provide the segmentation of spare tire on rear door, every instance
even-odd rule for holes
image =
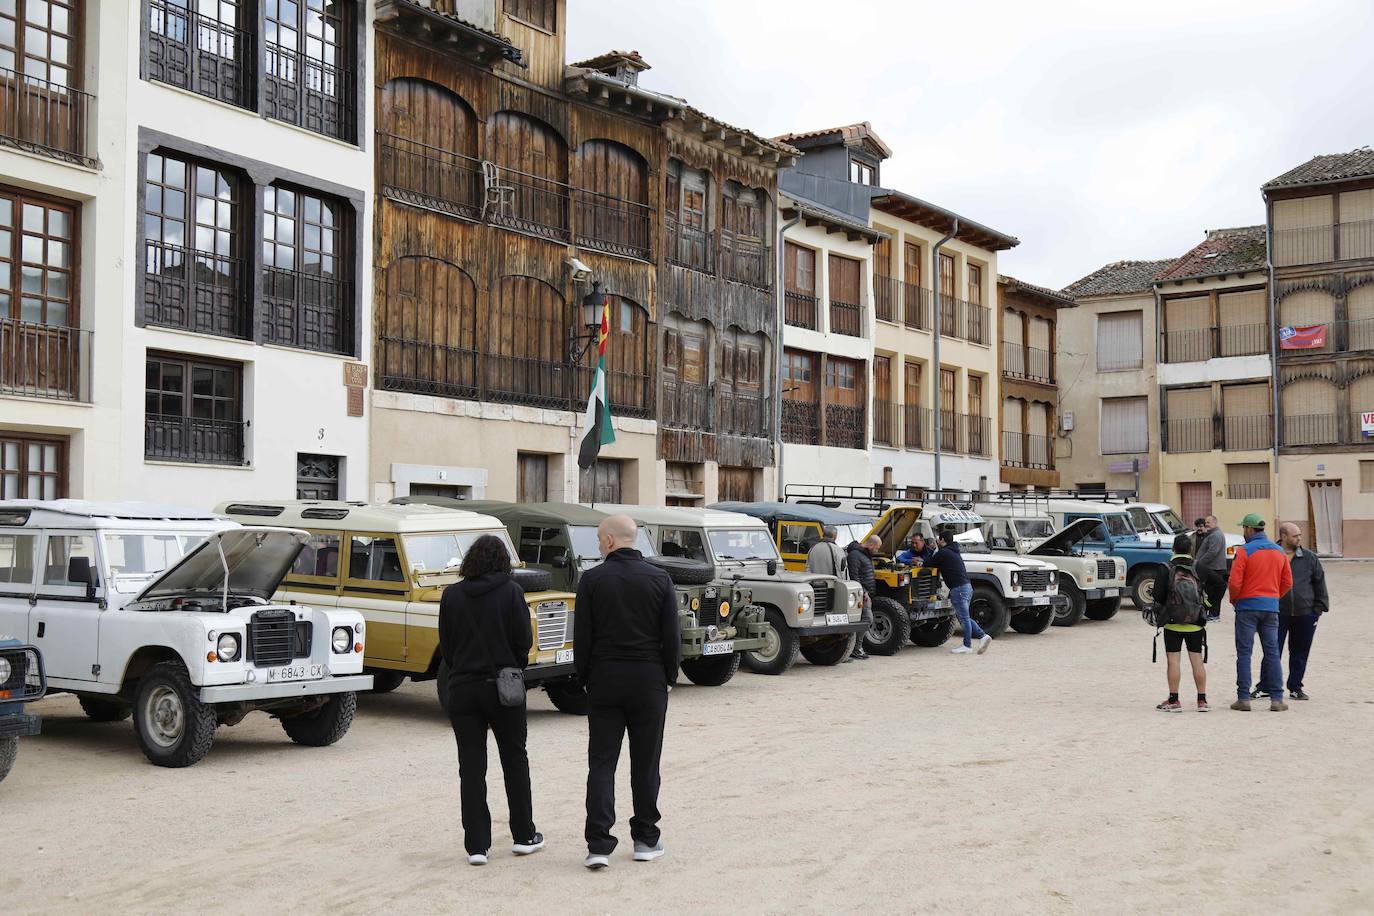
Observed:
[[[715,570],[712,565],[684,558],[674,557],[655,556],[646,558],[648,562],[667,572],[673,582],[679,585],[702,585],[711,582],[715,577]]]
[[[525,567],[527,568],[513,568],[512,573],[514,580],[526,593],[550,590],[553,584],[553,576],[549,571],[541,569]]]

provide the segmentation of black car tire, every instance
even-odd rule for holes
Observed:
[[[1016,632],[1028,635],[1040,634],[1050,627],[1055,618],[1055,609],[1053,605],[1047,605],[1043,607],[1032,606],[1013,615],[1010,620],[1010,625]]]
[[[584,716],[588,713],[589,700],[585,687],[579,684],[561,682],[548,684],[544,686],[545,691],[551,702],[558,711],[571,715]]]
[[[199,690],[191,683],[185,666],[179,661],[165,661],[153,665],[139,682],[134,707],[134,726],[139,745],[148,760],[158,766],[177,768],[193,765],[207,754],[213,742],[218,722],[215,709],[199,700]]]
[[[1060,627],[1072,627],[1081,621],[1087,608],[1087,601],[1082,590],[1064,574],[1060,573],[1060,592],[1069,598],[1069,605],[1056,609],[1054,616],[1053,625]]]
[[[0,781],[4,780],[12,768],[17,756],[18,746],[18,737],[13,736],[0,739]]]
[[[730,681],[740,666],[740,652],[732,652],[724,655],[706,656],[683,660],[680,665],[682,674],[695,685],[709,687],[720,686]]]
[[[656,556],[646,558],[649,563],[667,572],[671,580],[677,585],[704,585],[716,578],[715,569],[712,565],[685,558]]]
[[[816,637],[808,640],[800,648],[801,655],[810,663],[817,666],[834,666],[840,664],[852,654],[859,634],[853,634]]]
[[[132,716],[133,708],[130,704],[121,700],[87,696],[78,697],[79,705],[88,718],[95,722],[119,722]]]
[[[944,617],[920,621],[911,626],[909,638],[913,645],[930,648],[942,646],[953,633],[955,620],[954,615]]]
[[[373,676],[372,694],[386,694],[398,689],[404,682],[407,676],[404,672],[387,669],[366,668],[364,672]]]
[[[1088,618],[1094,620],[1108,620],[1115,616],[1121,605],[1121,596],[1099,599],[1088,602],[1086,612]]]
[[[331,745],[343,737],[351,725],[356,711],[356,695],[353,691],[330,695],[323,705],[310,711],[290,716],[282,716],[280,720],[282,727],[293,742],[306,746],[321,747]]]
[[[985,633],[995,639],[1001,636],[1008,627],[1010,616],[1006,605],[1001,596],[989,587],[982,584],[974,584],[970,602],[970,615],[979,625]]]
[[[910,632],[910,620],[905,608],[893,598],[881,596],[873,599],[872,614],[873,620],[869,630],[863,634],[863,644],[866,651],[876,655],[889,656],[897,654],[908,640]]]
[[[514,580],[522,589],[526,593],[551,590],[553,583],[553,576],[551,572],[541,569],[526,567],[524,568],[513,568],[512,575]]]
[[[801,649],[801,641],[798,632],[788,626],[781,612],[775,608],[769,606],[765,612],[765,620],[770,626],[773,635],[768,638],[774,651],[770,653],[762,653],[758,650],[753,650],[743,653],[742,661],[745,667],[756,673],[771,675],[779,675],[784,673],[794,665]]]

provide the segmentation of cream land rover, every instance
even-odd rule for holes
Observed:
[[[564,713],[586,714],[586,691],[574,681],[573,642],[573,593],[548,590],[553,578],[545,570],[523,569],[503,523],[493,517],[472,512],[420,504],[402,505],[336,501],[233,501],[220,505],[217,510],[246,525],[281,525],[308,530],[311,538],[286,576],[276,600],[352,609],[362,614],[368,625],[366,669],[373,677],[373,692],[383,693],[396,689],[408,677],[416,681],[435,680],[440,703],[446,706],[447,668],[439,655],[438,614],[443,588],[459,580],[458,569],[468,548],[481,535],[494,535],[508,547],[517,582],[525,589],[534,641],[525,672],[526,685],[543,687],[553,704]]]

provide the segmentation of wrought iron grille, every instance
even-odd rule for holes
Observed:
[[[156,460],[169,460],[199,463],[240,465],[244,460],[245,422],[156,414],[146,414],[145,419],[145,457]]]
[[[0,318],[0,393],[29,397],[59,400],[85,401],[90,400],[91,332],[86,330],[28,322],[10,318]]]
[[[60,160],[90,166],[96,165],[95,148],[92,140],[94,96],[70,87],[0,67],[0,143],[53,157]]]
[[[147,0],[145,73],[148,79],[164,83],[243,108],[252,108],[255,94],[253,76],[256,53],[256,38],[254,33],[190,10],[184,2],[180,4],[166,0]]]
[[[244,288],[242,260],[165,244],[154,240],[146,240],[145,245],[144,297],[143,310],[146,324],[243,339],[250,337],[250,311],[249,296]]]
[[[348,355],[353,353],[353,305],[352,284],[346,281],[311,273],[267,267],[263,271],[263,341],[314,351]]]
[[[379,135],[380,179],[383,194],[395,200],[476,220],[480,214],[483,186],[480,160],[445,148],[431,146],[383,132]]]

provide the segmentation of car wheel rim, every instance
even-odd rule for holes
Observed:
[[[145,705],[145,722],[150,739],[159,747],[170,748],[180,740],[185,728],[185,710],[180,696],[177,691],[170,687],[159,685],[152,690]]]
[[[765,637],[765,645],[759,650],[755,651],[756,658],[763,662],[770,662],[774,660],[780,652],[781,644],[780,638],[774,628],[770,626]]]
[[[1137,590],[1140,597],[1147,603],[1152,603],[1153,599],[1153,580],[1146,580],[1141,583]]]
[[[885,614],[874,615],[870,629],[866,635],[866,640],[879,645],[884,644],[892,638],[892,627],[891,622]]]
[[[980,628],[985,628],[990,621],[990,611],[987,602],[975,602],[971,609],[971,617],[979,624]]]

